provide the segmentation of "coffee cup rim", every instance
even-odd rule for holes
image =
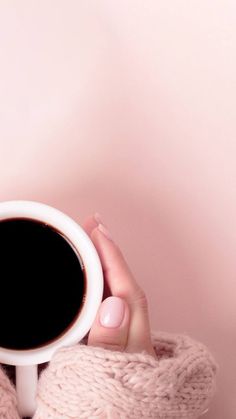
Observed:
[[[33,365],[48,362],[51,358],[55,351],[62,347],[73,345],[80,342],[86,336],[94,321],[103,296],[103,273],[101,263],[96,249],[91,239],[79,224],[75,220],[65,213],[49,205],[36,201],[18,200],[0,202],[0,222],[5,219],[14,218],[25,218],[43,222],[54,228],[58,231],[63,234],[64,238],[68,240],[80,256],[80,261],[86,272],[86,293],[83,305],[77,317],[64,333],[51,342],[36,348],[23,350],[11,349],[0,347],[0,362],[5,364],[16,365]]]

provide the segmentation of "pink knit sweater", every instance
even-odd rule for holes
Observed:
[[[215,380],[218,367],[212,355],[204,345],[184,335],[180,335],[163,332],[152,332],[152,338],[153,346],[157,355],[157,359],[146,353],[128,353],[108,350],[97,347],[88,346],[82,343],[75,346],[61,349],[56,353],[48,366],[41,374],[38,387],[37,409],[33,419],[142,419],[154,418],[169,419],[198,419],[208,408],[215,391]],[[1,370],[0,377],[0,419],[18,419],[15,390],[6,375]]]

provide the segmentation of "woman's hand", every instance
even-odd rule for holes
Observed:
[[[94,322],[89,332],[87,344],[113,350],[131,352],[138,352],[145,351],[156,358],[156,355],[151,340],[147,300],[144,292],[136,282],[120,250],[113,240],[109,232],[102,222],[99,215],[98,214],[87,218],[83,226],[85,230],[90,237],[96,248],[101,261],[104,275],[105,284],[104,293],[105,299],[101,304]]]

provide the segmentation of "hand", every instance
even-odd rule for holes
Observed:
[[[143,290],[139,286],[136,282],[119,248],[113,241],[109,232],[100,219],[99,215],[97,214],[86,219],[83,226],[96,248],[100,258],[103,270],[105,284],[104,291],[105,300],[102,302],[88,336],[87,344],[89,345],[102,347],[106,349],[130,352],[138,352],[145,351],[156,358],[156,354],[152,345],[150,331],[147,300]]]

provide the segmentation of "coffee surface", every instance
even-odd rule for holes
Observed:
[[[34,220],[19,218],[0,221],[0,321],[0,347],[12,349],[32,349],[51,342],[65,331],[76,319],[82,306],[85,292],[85,272],[75,251],[60,232],[48,225]]]

